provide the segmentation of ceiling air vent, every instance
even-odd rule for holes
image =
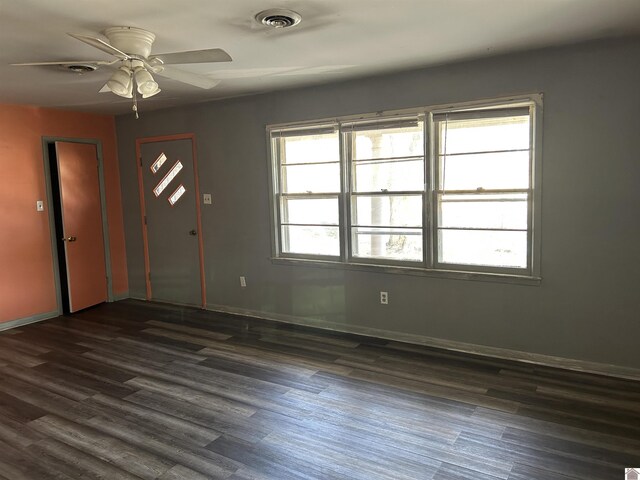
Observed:
[[[257,21],[267,26],[275,28],[288,28],[297,25],[301,20],[301,16],[297,13],[290,10],[280,9],[269,9],[271,10],[266,10],[259,13],[255,17]]]
[[[92,64],[67,64],[69,65],[64,65],[64,68],[72,72],[81,74],[83,73],[87,73],[95,71],[97,68],[97,66]]]

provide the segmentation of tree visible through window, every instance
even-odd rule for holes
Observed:
[[[352,253],[353,257],[382,258],[421,261],[423,256],[423,227],[424,153],[423,124],[414,119],[400,126],[368,125],[353,125],[344,129],[350,146],[351,198],[351,221]]]

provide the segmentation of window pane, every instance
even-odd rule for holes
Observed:
[[[403,226],[420,227],[422,224],[422,195],[401,196],[397,195],[386,196],[361,196],[360,195],[352,197],[352,225],[381,226]]]
[[[424,154],[423,135],[423,127],[421,121],[416,125],[397,128],[385,128],[357,131],[353,131],[353,157],[355,160],[379,158],[406,157],[407,156],[421,156]]]
[[[354,162],[352,168],[354,191],[361,192],[370,192],[387,190],[390,191],[422,191],[424,187],[424,160],[413,160],[411,161],[371,162],[362,163],[358,162]]]
[[[340,252],[339,235],[339,231],[338,227],[307,226],[290,226],[282,225],[282,251],[286,253],[292,253],[318,255],[326,255],[339,256]]]
[[[439,234],[439,262],[455,264],[520,268],[527,268],[527,232],[499,231],[486,231],[452,230],[440,229]]]
[[[282,198],[283,205],[282,212],[282,223],[307,224],[319,224],[338,225],[339,221],[339,207],[337,198],[308,199],[290,198]]]
[[[422,234],[420,229],[382,228],[354,227],[352,231],[353,257],[380,258],[414,261],[422,261]]]
[[[320,162],[335,162],[339,161],[339,144],[337,131],[335,133],[316,135],[308,135],[297,137],[282,137],[283,153],[281,163],[291,164]]]
[[[282,165],[282,193],[320,193],[327,192],[331,193],[340,192],[340,170],[339,163],[330,163],[326,164],[306,165]]]
[[[439,166],[439,181],[440,189],[449,190],[474,190],[479,188],[488,189],[504,189],[529,188],[530,182],[529,151],[523,152],[495,153],[452,156],[441,156]]]
[[[505,150],[527,149],[531,146],[529,140],[530,134],[529,115],[522,116],[486,118],[474,119],[455,119],[455,113],[451,119],[447,120],[440,120],[438,124],[440,136],[439,147],[439,154],[445,154]],[[488,117],[491,112],[487,112]]]
[[[527,194],[486,195],[469,194],[471,195],[439,195],[440,204],[439,227],[477,228],[514,229],[527,229]]]

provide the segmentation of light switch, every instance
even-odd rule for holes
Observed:
[[[40,212],[44,211],[44,203],[42,200],[38,200],[36,203],[36,209],[39,213]]]
[[[211,194],[209,194],[205,193],[204,195],[203,193],[203,203],[206,204],[212,204],[212,199]]]

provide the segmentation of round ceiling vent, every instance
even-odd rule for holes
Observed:
[[[68,65],[64,65],[64,68],[74,73],[87,73],[95,71],[97,68],[97,66],[92,64],[70,64]]]
[[[297,13],[293,11],[284,9],[270,9],[258,13],[255,18],[259,22],[267,26],[275,28],[288,28],[297,25],[301,20],[301,16]]]

